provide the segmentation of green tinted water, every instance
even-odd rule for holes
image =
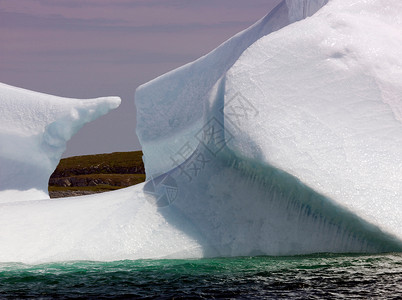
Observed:
[[[324,254],[319,255],[284,257],[253,257],[188,260],[148,260],[105,262],[65,262],[36,265],[28,265],[16,263],[0,263],[0,298],[24,298],[28,297],[45,299],[58,298],[142,298],[149,299],[154,298],[171,299],[214,298],[225,299],[238,298],[247,299],[264,298],[319,299],[326,298],[395,299],[402,298],[402,254],[372,255],[339,255]]]

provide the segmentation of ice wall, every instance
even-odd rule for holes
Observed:
[[[48,198],[48,179],[56,167],[66,146],[66,142],[85,124],[105,114],[110,110],[119,106],[121,98],[113,97],[83,100],[58,97],[35,92],[0,83],[0,202],[6,202],[22,200],[43,199]]]
[[[402,61],[402,3],[398,1],[332,1],[312,17],[261,39],[246,50],[224,78],[226,89],[224,107],[226,130],[236,137],[227,142],[229,147],[234,152],[276,167],[294,176],[308,186],[393,235],[402,239]]]

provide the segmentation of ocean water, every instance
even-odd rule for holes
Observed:
[[[146,260],[107,262],[98,262],[84,261],[51,263],[36,265],[29,265],[18,263],[0,263],[0,299],[28,298],[47,299],[95,298],[100,299],[117,298],[166,299],[197,299],[201,298],[214,299],[254,299],[258,298],[291,299],[326,299],[330,298],[377,299],[402,299],[402,253],[381,255],[355,255],[351,254],[339,255],[329,254],[283,257],[250,257],[183,260]]]

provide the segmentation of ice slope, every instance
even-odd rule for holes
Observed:
[[[58,97],[35,92],[0,83],[0,203],[21,200],[44,199],[48,198],[48,179],[56,167],[66,146],[66,142],[85,124],[105,114],[110,110],[119,106],[121,98],[113,97],[83,100]]]
[[[202,257],[202,243],[196,241],[190,234],[192,229],[175,210],[165,211],[163,216],[159,211],[157,207],[146,201],[140,183],[140,185],[112,192],[79,197],[32,201],[22,201],[11,203],[0,204],[0,262],[13,262],[36,263],[54,261],[87,260],[107,261],[128,259],[170,257]],[[169,216],[170,222],[165,219]]]

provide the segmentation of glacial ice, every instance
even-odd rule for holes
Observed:
[[[402,51],[401,34],[402,4],[396,0],[329,0],[284,0],[278,7],[257,23],[198,60],[166,74],[138,88],[135,96],[138,113],[137,131],[143,148],[148,181],[126,189],[102,194],[64,199],[28,201],[0,204],[0,261],[36,262],[70,260],[103,260],[260,255],[289,255],[322,252],[369,252],[402,251],[402,219],[401,215],[402,179],[402,104],[402,59],[397,55]]]
[[[188,189],[189,184],[181,183],[178,188],[189,192],[184,201],[194,200],[184,215],[193,213],[192,220],[197,220],[194,210],[203,210],[212,197],[218,203],[217,196],[230,180],[224,174],[232,174],[236,170],[244,172],[220,197],[228,199],[223,208],[228,211],[240,210],[253,216],[251,222],[269,222],[258,212],[251,213],[251,207],[260,201],[280,202],[282,206],[297,203],[295,209],[300,218],[329,220],[335,227],[323,233],[306,228],[307,232],[330,236],[326,248],[318,244],[323,237],[317,238],[302,237],[304,241],[309,240],[309,247],[297,238],[303,236],[300,223],[297,234],[289,234],[292,230],[291,208],[287,207],[281,215],[282,221],[277,220],[265,234],[273,237],[268,242],[277,245],[279,239],[285,239],[277,250],[274,245],[255,246],[256,242],[247,238],[255,231],[237,228],[234,232],[244,232],[244,244],[269,254],[334,250],[344,242],[332,244],[338,234],[330,231],[346,231],[366,237],[379,229],[378,236],[388,236],[393,249],[401,249],[402,228],[402,62],[400,55],[402,48],[402,4],[398,1],[331,0],[327,5],[324,1],[284,1],[269,15],[247,30],[237,35],[206,56],[173,72],[164,75],[139,88],[135,96],[139,114],[137,132],[143,147],[147,177],[151,179],[170,170],[179,177],[185,177],[203,187],[202,193],[197,196],[197,186]],[[207,215],[208,224],[216,223],[208,217],[220,209],[209,207],[196,225],[202,230]],[[209,173],[203,181],[198,173],[206,173],[219,162],[225,165]],[[204,229],[204,233],[210,240],[215,237],[213,228]],[[277,17],[291,24],[279,30],[281,26],[276,23]],[[301,216],[300,208],[309,210],[308,216]],[[236,201],[247,202],[246,207],[234,205]],[[344,245],[343,251],[356,251],[349,245]],[[279,196],[272,192],[267,194],[267,189],[278,189]],[[244,220],[247,216],[233,217],[232,220]],[[265,186],[252,185],[250,181],[259,182]],[[246,249],[232,244],[230,249]],[[204,157],[209,155],[210,162],[206,165]],[[354,217],[348,221],[346,217],[350,212]],[[323,210],[324,203],[333,207]],[[247,181],[247,188],[238,189]],[[247,41],[253,44],[249,47],[242,41]],[[232,239],[239,239],[239,234],[234,234]],[[220,221],[227,213],[221,212]],[[264,232],[262,227],[254,232]],[[218,188],[210,193],[211,187]],[[249,253],[241,250],[238,254]],[[215,244],[221,244],[220,238]]]
[[[56,167],[65,149],[67,141],[85,124],[105,114],[110,110],[119,106],[121,98],[113,97],[83,100],[63,98],[27,90],[0,83],[0,199],[0,203],[36,199],[48,199],[48,179]]]

